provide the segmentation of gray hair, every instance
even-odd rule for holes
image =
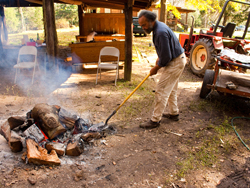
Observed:
[[[141,12],[140,10],[139,17],[140,19],[143,15],[147,20],[147,21],[152,22],[156,20],[157,16],[155,13],[147,10],[142,10]]]

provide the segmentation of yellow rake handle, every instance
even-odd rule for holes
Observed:
[[[123,107],[123,105],[134,93],[145,81],[150,75],[150,72],[142,81],[130,94],[122,103],[122,104],[119,105],[108,118],[105,123],[106,126],[108,121],[118,110],[119,110],[122,105]]]
[[[119,110],[122,105],[123,107],[123,105],[134,93],[145,81],[145,79],[146,81],[149,76],[150,76],[150,72],[142,81],[130,94],[122,103],[123,104],[121,104],[117,107],[115,111],[118,111]]]

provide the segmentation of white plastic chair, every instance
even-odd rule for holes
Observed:
[[[119,49],[118,49],[114,47],[103,47],[100,52],[98,64],[97,71],[96,79],[96,83],[97,85],[98,76],[98,72],[100,69],[100,80],[101,78],[101,69],[107,69],[111,70],[112,69],[116,69],[115,86],[116,86],[117,79],[117,75],[119,79],[119,59],[120,53]],[[101,59],[102,56],[112,56],[117,57],[117,61],[111,62],[102,62]]]
[[[14,67],[16,69],[15,80],[14,82],[16,83],[17,75],[19,71],[20,73],[20,69],[29,69],[33,68],[32,85],[34,79],[35,71],[37,64],[37,48],[33,46],[24,46],[20,48],[18,56],[17,63]],[[29,61],[21,61],[22,57],[26,56],[24,55],[34,55],[33,61],[30,60],[31,58],[29,57]]]

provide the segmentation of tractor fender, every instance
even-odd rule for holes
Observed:
[[[219,50],[225,49],[224,48],[222,37],[218,36],[213,36],[204,34],[200,34],[199,38],[207,38],[211,40],[214,47],[214,49]]]
[[[224,47],[222,37],[213,36],[212,38],[212,42],[214,46],[214,47],[216,50],[220,50],[224,49]]]

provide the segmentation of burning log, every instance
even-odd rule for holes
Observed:
[[[21,138],[18,134],[13,131],[11,131],[10,126],[7,120],[1,127],[0,132],[0,134],[4,136],[8,143],[10,147],[11,151],[15,152],[19,152],[22,151],[23,147],[21,140]]]
[[[73,129],[75,124],[75,122],[76,120],[72,118],[63,116],[59,116],[59,118],[60,122],[64,124],[68,129]]]
[[[100,133],[103,127],[103,123],[93,125],[90,120],[80,118],[76,115],[73,115],[59,106],[55,105],[52,106],[44,103],[36,104],[33,109],[26,114],[26,117],[16,116],[10,117],[5,123],[0,126],[0,133],[4,136],[13,152],[17,152],[22,151],[23,147],[27,147],[27,150],[21,158],[27,162],[42,165],[60,165],[60,161],[58,157],[66,155],[73,156],[80,156],[84,151],[84,142],[89,142],[94,139],[98,139],[102,137]]]
[[[60,122],[64,124],[68,129],[73,129],[78,118],[76,115],[73,115],[64,109],[62,107],[59,112],[59,118]]]
[[[28,138],[27,140],[26,138],[27,151],[27,155],[28,161],[29,163],[33,163],[39,165],[60,165],[60,160],[57,155],[55,150],[51,150],[50,154],[49,155],[46,149],[41,147],[32,139]]]
[[[44,136],[38,127],[34,124],[33,125],[29,127],[29,128],[24,131],[22,135],[27,138],[28,137],[30,137],[35,138],[35,139],[38,143],[42,141],[42,139],[43,141],[45,137]]]
[[[60,108],[57,106],[51,106],[47,104],[42,103],[40,104],[36,104],[31,113],[31,117],[36,121],[44,132],[48,137],[49,139],[53,139],[59,135],[66,132],[67,131],[61,124],[59,120],[59,112]]]

